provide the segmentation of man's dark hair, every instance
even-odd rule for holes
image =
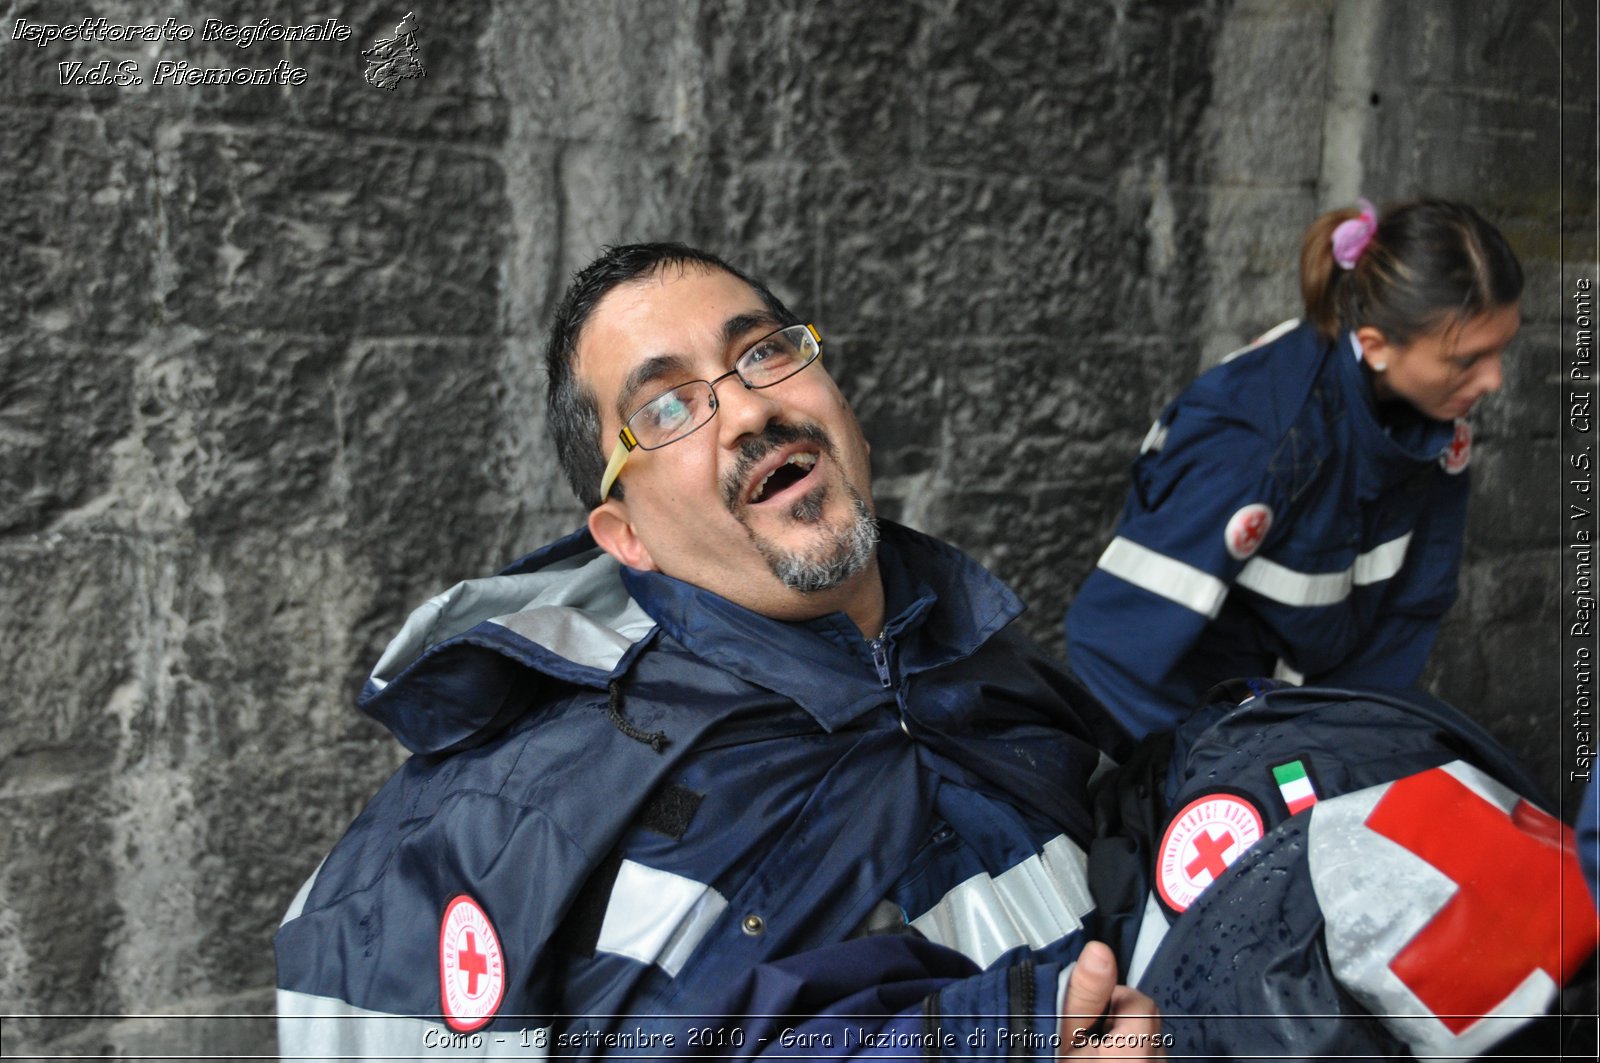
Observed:
[[[564,473],[580,502],[589,510],[600,504],[599,487],[610,448],[602,445],[597,404],[594,394],[580,383],[575,373],[579,338],[595,307],[610,291],[626,283],[650,277],[667,268],[721,270],[747,283],[784,326],[799,321],[766,286],[714,255],[679,243],[645,243],[604,248],[600,257],[575,274],[554,315],[546,343],[547,405],[550,429]],[[611,487],[614,497],[624,496],[620,481]]]

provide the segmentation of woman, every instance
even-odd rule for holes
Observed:
[[[1300,268],[1306,319],[1287,322],[1203,375],[1163,412],[1140,449],[1121,523],[1065,618],[1070,665],[1136,736],[1177,726],[1215,683],[1234,677],[1268,676],[1323,684],[1414,685],[1456,590],[1466,510],[1472,435],[1465,418],[1477,402],[1501,387],[1501,356],[1520,326],[1521,266],[1499,231],[1466,205],[1426,199],[1393,207],[1378,218],[1370,204],[1322,215],[1304,237]]]

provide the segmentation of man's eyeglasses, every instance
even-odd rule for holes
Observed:
[[[820,335],[812,324],[797,324],[780,329],[756,341],[738,357],[730,371],[710,381],[696,380],[680,384],[646,402],[629,417],[619,433],[619,440],[611,455],[600,486],[600,499],[603,503],[633,449],[654,450],[683,439],[710,421],[719,409],[715,386],[730,376],[736,376],[746,389],[764,389],[788,379],[816,360],[820,354]]]

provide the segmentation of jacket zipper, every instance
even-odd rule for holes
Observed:
[[[874,662],[882,688],[890,690],[894,685],[889,664],[886,633],[880,633],[879,637],[870,642]],[[909,738],[912,734],[907,720],[902,691],[897,691],[896,700],[898,711],[900,729]]]
[[[893,686],[889,666],[885,635],[881,633],[879,637],[870,642],[874,662],[881,685],[885,690]]]

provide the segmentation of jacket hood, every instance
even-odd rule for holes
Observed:
[[[497,576],[461,582],[415,609],[377,662],[360,695],[357,706],[386,726],[405,747],[416,753],[437,753],[474,744],[500,729],[524,711],[543,686],[555,682],[604,689],[611,677],[622,671],[655,628],[655,623],[629,595],[622,581],[620,564],[600,550],[584,528],[510,565]]]
[[[439,753],[475,745],[510,725],[542,700],[552,683],[604,691],[661,632],[705,660],[756,685],[781,693],[805,707],[827,731],[841,725],[881,698],[883,684],[873,670],[868,642],[842,612],[797,624],[776,621],[661,573],[630,572],[597,547],[584,528],[510,565],[495,577],[461,582],[416,609],[378,661],[359,698],[359,707],[390,729],[404,746],[416,753]],[[896,666],[903,677],[969,654],[1022,611],[1022,604],[1010,590],[959,550],[888,521],[880,521],[880,562],[890,614],[882,638],[900,643]]]

